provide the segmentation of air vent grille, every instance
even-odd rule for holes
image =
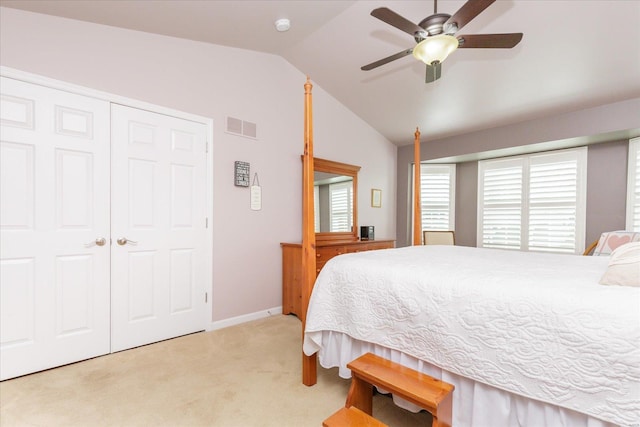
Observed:
[[[226,117],[226,132],[232,134],[249,138],[253,139],[257,139],[257,125],[254,123],[231,117]]]

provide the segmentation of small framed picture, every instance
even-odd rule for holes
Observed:
[[[372,189],[371,192],[371,206],[376,208],[380,208],[381,206],[381,197],[382,191],[379,189]]]

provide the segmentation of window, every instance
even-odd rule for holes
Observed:
[[[586,208],[586,164],[587,152],[586,148],[580,148],[539,154],[484,161],[479,162],[478,195],[478,246],[482,247],[572,253],[581,253],[584,249],[584,243]]]
[[[352,231],[353,205],[352,182],[340,182],[342,183],[330,184],[329,186],[330,202],[330,232],[347,232]]]
[[[456,164],[444,164],[438,165],[421,163],[420,171],[421,185],[420,193],[421,209],[421,217],[422,230],[454,230],[455,226],[455,188]]]
[[[635,138],[629,141],[628,160],[627,204],[626,229],[630,231],[640,232],[640,138]]]

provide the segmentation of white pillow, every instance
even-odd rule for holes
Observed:
[[[599,283],[603,285],[615,285],[640,287],[640,242],[631,242],[618,247],[612,252],[607,269],[601,279]]]

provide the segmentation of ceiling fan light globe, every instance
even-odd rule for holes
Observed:
[[[413,50],[413,56],[417,59],[428,65],[431,65],[435,63],[442,63],[449,55],[451,53],[457,49],[459,43],[456,37],[446,34],[442,34],[428,37],[417,44]]]

